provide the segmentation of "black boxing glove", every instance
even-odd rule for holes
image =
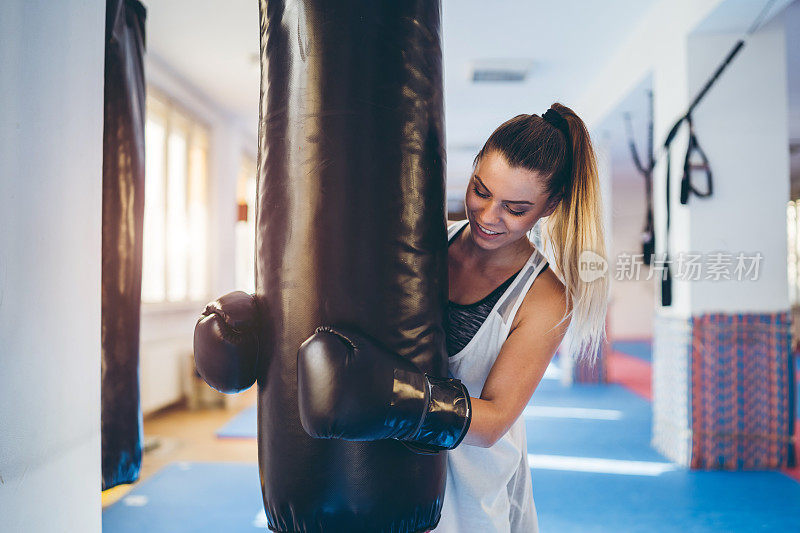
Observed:
[[[253,296],[241,291],[236,291],[225,295],[207,305],[202,315],[196,324],[194,334],[194,349],[195,365],[202,378],[213,388],[223,393],[235,393],[248,388],[255,382],[258,358],[257,307]]]
[[[346,440],[367,441],[391,438],[406,442],[413,451],[432,452],[456,448],[467,433],[471,419],[471,404],[467,388],[457,379],[438,378],[422,373],[413,363],[383,348],[366,336],[351,329],[323,326],[302,344],[298,352],[297,376],[298,382],[298,404],[302,426],[309,435],[316,438],[337,438]]]

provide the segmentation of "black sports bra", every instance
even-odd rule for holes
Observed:
[[[499,299],[521,270],[510,277],[480,301],[469,304],[459,304],[449,300],[445,327],[448,356],[452,356],[461,351],[475,335]],[[449,241],[448,245],[454,241],[467,225],[463,225]]]

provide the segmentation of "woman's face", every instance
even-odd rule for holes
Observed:
[[[516,241],[527,234],[541,217],[549,215],[552,210],[547,209],[547,196],[542,187],[542,176],[537,172],[509,166],[504,157],[495,150],[485,154],[476,167],[468,185],[465,201],[466,214],[469,220],[471,237],[476,245],[487,250],[500,248]],[[487,233],[484,229],[497,234]]]

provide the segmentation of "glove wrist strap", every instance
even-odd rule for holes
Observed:
[[[471,402],[467,389],[459,380],[451,378],[438,378],[425,375],[425,395],[427,402],[415,430],[405,440],[410,442],[412,447],[420,447],[425,450],[436,451],[453,449],[460,444],[468,431],[471,420]]]

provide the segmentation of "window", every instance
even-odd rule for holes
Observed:
[[[207,227],[208,131],[201,123],[157,93],[148,88],[145,133],[145,200],[142,296],[143,302],[175,302],[204,300],[207,296],[207,260],[206,251]]]
[[[255,292],[255,274],[254,270],[255,258],[255,208],[257,163],[255,159],[248,155],[244,155],[241,162],[237,186],[237,194],[238,214],[236,226],[236,287],[251,294]]]

